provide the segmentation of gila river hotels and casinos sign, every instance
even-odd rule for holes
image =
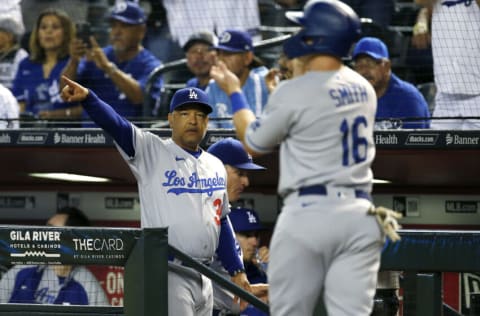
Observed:
[[[56,227],[17,226],[0,226],[0,261],[4,264],[94,264],[124,265],[141,232],[136,229],[111,229]]]

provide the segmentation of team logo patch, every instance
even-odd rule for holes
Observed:
[[[256,223],[257,223],[256,217],[251,213],[252,212],[247,211],[248,219],[249,223],[255,224]]]
[[[189,89],[189,99],[193,99],[197,100],[198,99],[198,95],[193,89]]]
[[[231,39],[231,34],[228,32],[224,32],[221,36],[221,38],[219,40],[220,43],[226,43],[230,41]]]

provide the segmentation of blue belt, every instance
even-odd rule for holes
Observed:
[[[298,190],[298,194],[299,196],[308,195],[328,195],[327,187],[324,185],[311,185],[313,186],[302,187]],[[360,198],[369,200],[370,202],[372,199],[370,195],[370,194],[362,190],[355,189],[354,192],[356,198]]]

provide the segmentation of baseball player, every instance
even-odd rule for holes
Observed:
[[[284,43],[284,51],[289,58],[298,58],[303,68],[301,76],[280,83],[268,100],[265,111],[258,121],[249,109],[235,76],[220,62],[211,71],[212,76],[230,97],[234,114],[233,118],[237,135],[251,154],[261,154],[273,151],[280,142],[280,173],[278,190],[285,202],[276,224],[271,243],[268,273],[271,314],[277,316],[312,315],[318,299],[322,296],[329,315],[369,315],[372,308],[384,235],[374,216],[367,215],[372,206],[371,198],[372,178],[371,164],[375,155],[373,132],[377,99],[372,86],[359,74],[342,64],[341,58],[348,54],[353,43],[360,35],[360,20],[348,5],[336,0],[309,0],[304,8],[304,12],[288,12],[286,16],[303,27]],[[291,273],[292,261],[298,273]]]
[[[228,216],[231,222],[237,239],[242,249],[244,264],[249,281],[252,285],[260,283],[267,284],[267,277],[266,273],[269,259],[269,249],[265,246],[260,247],[259,232],[265,229],[260,222],[259,216],[255,210],[247,208],[238,207],[232,209]],[[250,305],[246,309],[242,311],[241,316],[265,316],[265,313]]]
[[[235,283],[246,290],[251,291],[250,285],[246,277],[243,264],[235,249],[235,241],[230,222],[226,216],[229,211],[229,203],[226,190],[226,171],[221,161],[200,148],[199,144],[205,135],[208,122],[208,115],[212,110],[205,92],[196,88],[179,89],[172,98],[168,118],[172,132],[171,139],[163,139],[149,132],[141,130],[115,112],[110,106],[102,101],[90,90],[65,77],[66,85],[62,91],[62,98],[67,101],[81,102],[84,108],[95,122],[113,137],[122,156],[127,162],[137,180],[141,206],[141,227],[169,227],[169,243],[201,262],[210,263],[215,252],[218,256]],[[168,280],[169,289],[168,293],[169,315],[198,315],[211,316],[213,303],[211,281],[192,269],[185,267],[179,259],[170,257]]]
[[[225,138],[208,147],[208,152],[220,159],[224,165],[227,173],[227,193],[230,202],[237,202],[245,188],[249,186],[249,181],[248,172],[258,170],[265,170],[264,167],[254,163],[251,156],[245,150],[241,142],[232,138]],[[233,301],[233,294],[221,287],[213,284],[214,304],[214,316],[221,315],[225,315],[230,313],[237,314],[240,312],[240,306]],[[228,273],[222,268],[222,264],[219,260],[215,260],[210,267],[226,277],[228,277]],[[265,282],[255,281],[256,285],[252,284],[251,287],[261,291],[262,286],[266,289]],[[241,244],[237,244],[237,250],[240,256],[244,259],[240,245]],[[255,309],[249,305],[246,309],[250,310]],[[241,315],[247,315],[248,312],[243,311]],[[249,277],[247,272],[247,279]],[[261,286],[259,283],[263,283]]]

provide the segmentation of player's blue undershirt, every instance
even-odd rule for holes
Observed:
[[[132,126],[130,122],[117,113],[113,108],[103,101],[90,89],[89,94],[83,103],[83,107],[95,123],[108,133],[125,153],[130,157],[135,157],[135,152]],[[235,249],[235,241],[233,229],[227,217],[221,218],[219,243],[216,252],[219,259],[222,263],[224,267],[231,275],[235,272],[244,269],[243,263]],[[201,150],[197,152],[189,152],[198,158],[203,151]]]

